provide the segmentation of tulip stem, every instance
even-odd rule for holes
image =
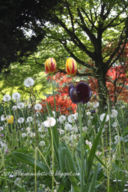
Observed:
[[[78,110],[79,116],[79,120],[80,134],[80,144],[81,158],[81,163],[80,178],[80,192],[84,192],[84,152],[83,145],[84,143],[83,142],[82,127],[82,117],[81,108],[82,108],[81,104],[78,104]]]

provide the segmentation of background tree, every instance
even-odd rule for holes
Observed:
[[[24,58],[24,56],[28,56],[29,55],[36,50],[37,45],[41,42],[44,37],[46,32],[43,29],[41,23],[43,24],[47,21],[51,19],[52,12],[53,12],[56,7],[57,9],[57,4],[61,2],[57,0],[17,0],[1,0],[0,3],[0,24],[1,28],[0,33],[0,72],[1,72],[3,68],[7,68],[10,64],[11,62],[18,61],[22,62]],[[29,36],[26,36],[26,35],[28,31]]]
[[[127,41],[128,35],[128,30],[127,26],[128,22],[128,2],[124,0],[123,2],[118,0],[107,1],[103,0],[91,1],[83,1],[85,0],[80,1],[76,0],[75,2],[71,0],[65,0],[61,12],[58,10],[55,14],[52,20],[55,26],[60,26],[59,30],[55,31],[53,25],[49,26],[43,25],[46,29],[48,37],[52,37],[61,43],[67,51],[80,65],[84,66],[84,70],[79,71],[77,75],[85,76],[89,75],[95,77],[98,83],[98,92],[101,106],[105,106],[108,96],[108,90],[106,84],[106,76],[107,72],[110,68],[116,64],[124,50],[125,45]],[[106,51],[104,50],[107,46],[111,48]],[[85,69],[88,69],[88,73],[87,73]]]

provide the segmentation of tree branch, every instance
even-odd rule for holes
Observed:
[[[124,22],[125,19],[120,22],[121,23],[113,24],[112,26],[112,24],[120,15],[120,14],[124,12],[124,8],[122,11],[117,14],[117,16],[112,19],[103,29],[105,31],[108,27],[112,27],[117,26],[123,22]]]
[[[96,29],[98,28],[94,25],[95,21],[93,21],[92,13],[91,10],[89,10],[91,19],[89,17],[85,10],[82,8],[81,9],[82,11],[88,19],[92,26],[92,27],[91,31],[94,27]],[[96,18],[95,19],[96,21]]]
[[[84,66],[93,70],[93,67],[90,65],[79,59],[71,50],[67,47],[66,42],[65,42],[61,40],[60,41],[60,42],[64,47],[67,51],[76,61]]]
[[[75,34],[76,33],[74,33],[68,29],[66,25],[57,17],[56,18],[58,22],[62,27],[62,28],[66,29],[65,30],[68,34],[73,42],[81,49],[90,57],[93,59],[95,58],[95,54],[87,49],[86,47]]]
[[[118,60],[124,49],[127,39],[127,37],[125,38],[124,45],[123,43],[123,39],[122,35],[123,37],[123,33],[125,29],[125,27],[120,36],[120,41],[119,39],[118,45],[114,50],[107,61],[105,62],[106,70],[110,68],[113,64],[115,62]],[[117,53],[118,52],[119,52],[118,56],[113,60],[113,59]],[[121,46],[123,44],[123,45],[122,49]],[[118,51],[121,50],[120,52]]]
[[[123,52],[127,41],[127,38],[126,38],[122,48],[121,49],[121,50],[117,56],[108,67],[110,68],[119,58]]]
[[[68,2],[66,0],[66,6],[69,13],[72,27],[73,33],[75,33],[74,24],[73,20],[73,16],[70,9]]]
[[[78,23],[81,28],[82,26],[82,29],[86,32],[94,46],[96,43],[96,38],[86,25],[84,21],[84,19],[79,8],[77,9],[78,15],[80,18],[82,24],[80,24],[77,20],[77,24]]]

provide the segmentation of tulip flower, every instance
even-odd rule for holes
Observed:
[[[72,101],[72,102],[77,104],[78,103],[86,103],[90,100],[92,93],[92,92],[89,86],[84,81],[80,81],[80,82],[76,84],[76,85],[75,87],[72,83],[69,87],[69,95]]]
[[[75,60],[73,58],[69,57],[66,62],[66,70],[67,74],[71,75],[75,75],[77,71],[77,64]]]
[[[45,69],[46,73],[52,73],[56,71],[56,62],[54,58],[48,58],[45,62]]]
[[[8,117],[7,115],[7,123],[9,124],[13,124],[14,120],[14,116],[13,115],[9,115]]]

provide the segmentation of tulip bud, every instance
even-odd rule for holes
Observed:
[[[7,118],[7,123],[9,124],[13,124],[14,120],[14,116],[12,115],[11,115],[7,116],[6,120]]]
[[[73,58],[69,57],[66,62],[66,70],[67,74],[71,75],[75,75],[77,71],[77,64],[75,60]]]
[[[56,62],[54,58],[48,58],[45,62],[45,69],[46,73],[52,73],[56,71]]]

